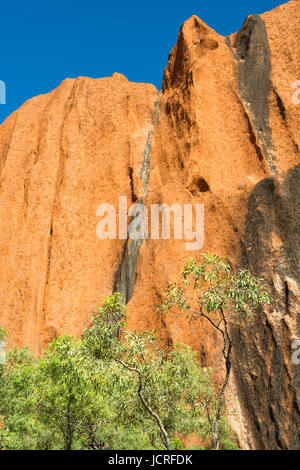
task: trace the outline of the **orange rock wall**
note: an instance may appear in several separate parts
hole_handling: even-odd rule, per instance
[[[170,54],[160,94],[153,85],[130,83],[123,75],[115,74],[110,78],[92,79],[88,78],[66,79],[56,90],[28,101],[0,126],[0,166],[1,170],[0,215],[1,292],[0,303],[0,324],[9,329],[11,345],[28,345],[37,355],[56,334],[80,335],[100,299],[118,287],[128,300],[129,324],[131,328],[156,329],[164,342],[184,341],[198,351],[200,359],[213,366],[220,375],[223,369],[218,339],[208,326],[200,322],[190,325],[181,314],[173,313],[162,319],[154,307],[160,302],[162,289],[179,274],[183,264],[190,256],[198,257],[201,252],[185,250],[186,240],[145,240],[140,245],[124,240],[98,240],[96,208],[102,203],[111,203],[118,209],[118,196],[127,196],[128,205],[141,200],[149,208],[151,204],[205,204],[205,241],[201,251],[227,255],[237,264],[241,264],[241,241],[244,236],[248,202],[253,187],[264,178],[283,172],[300,162],[300,106],[292,102],[292,84],[300,78],[300,1],[293,0],[270,12],[248,18],[240,32],[223,38],[194,16],[182,25],[177,42]],[[237,390],[233,379],[228,399],[228,408],[236,411],[232,419],[243,447],[253,446],[243,414],[239,409]]]

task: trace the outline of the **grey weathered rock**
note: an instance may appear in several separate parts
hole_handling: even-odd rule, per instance
[[[300,334],[300,165],[299,164],[280,177],[266,178],[256,185],[250,198],[245,237],[242,245],[243,263],[257,275],[265,277],[271,291],[273,302],[270,308],[260,313],[250,326],[237,328],[234,334],[236,342],[235,373],[241,400],[250,426],[250,433],[253,437],[253,447],[260,449],[300,449],[300,366],[292,363],[292,344]]]

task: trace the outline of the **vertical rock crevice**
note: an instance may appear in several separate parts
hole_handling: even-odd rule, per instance
[[[129,235],[125,242],[121,263],[115,277],[115,280],[113,288],[114,291],[119,291],[123,296],[126,304],[129,302],[133,294],[136,275],[136,269],[140,248],[143,242],[144,238],[132,239]],[[148,184],[150,168],[150,159],[152,144],[153,133],[156,127],[159,117],[159,104],[161,95],[160,93],[158,99],[155,103],[154,108],[154,116],[151,128],[148,133],[147,141],[144,150],[144,156],[142,166],[140,172],[140,176],[143,186],[143,197],[138,198],[137,203],[143,205],[144,201],[148,194]]]

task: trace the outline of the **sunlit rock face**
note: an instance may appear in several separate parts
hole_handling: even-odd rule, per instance
[[[128,302],[129,328],[155,329],[164,344],[171,345],[177,341],[187,342],[197,351],[202,362],[214,367],[219,378],[223,373],[223,362],[218,338],[207,324],[199,321],[190,324],[182,314],[173,311],[163,319],[155,309],[167,284],[178,276],[184,262],[205,252],[227,255],[236,266],[248,265],[256,272],[266,277],[275,298],[270,310],[260,314],[252,330],[233,330],[238,342],[235,359],[235,370],[227,396],[227,411],[242,448],[299,448],[299,371],[291,360],[291,342],[299,333],[297,328],[299,276],[297,252],[299,217],[296,190],[300,157],[300,96],[298,92],[300,76],[300,3],[294,0],[262,15],[249,16],[238,33],[223,38],[194,15],[184,23],[166,66],[161,93],[151,84],[131,83],[120,73],[108,78],[92,79],[83,77],[65,80],[56,90],[28,101],[0,126],[0,225],[1,281],[0,324],[9,329],[11,345],[28,345],[38,355],[49,340],[59,334],[79,335],[87,325],[100,299],[118,288]],[[186,239],[174,239],[171,226],[171,239],[154,239],[132,240],[119,234],[118,226],[115,239],[98,239],[96,231],[99,217],[98,206],[106,202],[115,208],[117,221],[121,218],[119,197],[126,197],[128,206],[141,202],[150,211],[151,204],[204,204],[204,244],[200,250],[186,250]]]

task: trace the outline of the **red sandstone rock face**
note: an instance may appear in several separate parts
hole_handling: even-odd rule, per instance
[[[162,320],[155,309],[161,298],[160,293],[167,283],[177,277],[185,260],[201,252],[185,250],[186,240],[144,240],[142,244],[124,240],[99,240],[96,235],[97,207],[102,203],[111,203],[118,209],[118,196],[127,196],[128,204],[142,200],[149,209],[150,204],[205,204],[205,241],[201,251],[227,255],[237,264],[241,264],[241,241],[245,237],[248,200],[254,186],[263,179],[286,171],[300,162],[300,106],[293,102],[293,83],[300,78],[300,41],[299,37],[300,3],[294,0],[264,15],[248,17],[240,32],[223,38],[194,16],[183,24],[176,44],[170,54],[160,95],[153,85],[131,83],[121,74],[95,80],[87,78],[67,79],[55,91],[28,101],[0,126],[1,203],[0,208],[1,297],[0,302],[0,324],[8,328],[12,344],[27,344],[38,354],[49,340],[61,333],[78,335],[87,324],[99,299],[117,289],[123,292],[128,302],[130,328],[156,329],[164,342],[185,341],[199,352],[199,357],[222,374],[223,369],[218,339],[206,324],[195,323],[190,326],[182,315],[172,313]],[[284,447],[265,435],[260,440],[254,432],[248,412],[240,412],[238,395],[245,389],[233,378],[227,399],[228,411],[243,447]],[[294,448],[292,441],[281,437],[281,441]]]
[[[112,290],[115,275],[122,255],[123,241],[98,240],[96,234],[96,210],[101,201],[117,205],[119,195],[131,195],[130,168],[137,169],[142,165],[143,151],[151,124],[152,112],[158,93],[152,85],[132,84],[122,75],[116,74],[111,78],[65,80],[60,87],[47,95],[35,98],[26,103],[1,126],[1,221],[2,225],[0,245],[2,263],[1,282],[1,322],[9,328],[12,344],[29,344],[36,353],[55,335],[61,333],[79,334],[87,324],[99,298]]]

